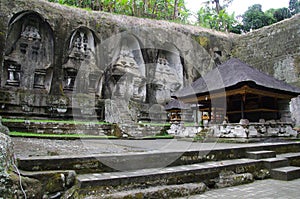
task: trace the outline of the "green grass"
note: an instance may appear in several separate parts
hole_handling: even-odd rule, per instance
[[[137,124],[148,126],[159,126],[163,127],[167,126],[171,126],[171,124],[169,123],[139,123]]]
[[[13,137],[20,137],[37,138],[46,138],[63,139],[117,139],[117,137],[115,136],[108,136],[94,135],[76,134],[42,134],[26,132],[19,132],[14,131],[9,133],[9,135]]]
[[[26,120],[28,119],[14,119],[8,118],[4,118],[3,117],[2,122],[7,122],[7,123],[11,122],[24,123],[26,121],[28,121],[34,123],[52,123],[69,124],[109,124],[111,123],[103,122],[90,122],[84,121],[68,120],[43,120],[39,119],[41,120],[35,119],[37,120],[32,119]]]
[[[13,131],[9,133],[10,136],[15,137],[19,137],[36,138],[63,139],[118,139],[118,137],[114,136],[106,136],[94,135],[76,134],[41,134],[29,132],[19,132]],[[153,136],[148,136],[141,138],[144,139],[172,139],[175,137],[171,135],[155,135]]]
[[[155,135],[153,136],[148,136],[141,138],[144,139],[172,139],[175,137],[171,135]]]

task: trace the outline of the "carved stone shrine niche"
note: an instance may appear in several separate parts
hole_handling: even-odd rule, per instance
[[[123,34],[117,39],[111,47],[114,51],[112,51],[112,61],[106,69],[102,81],[102,98],[106,99],[105,102],[105,120],[109,122],[126,123],[136,122],[139,114],[139,107],[145,102],[146,96],[146,87],[145,66],[138,39],[133,34]]]
[[[124,99],[128,101],[131,100],[137,102],[144,102],[146,97],[146,85],[145,66],[141,51],[139,42],[137,38],[132,35],[128,34],[121,37],[114,55],[112,63],[105,71],[102,89],[102,94],[103,98],[108,99]]]
[[[169,102],[172,94],[182,88],[184,84],[184,72],[179,53],[179,51],[172,45],[165,44],[164,49],[158,50],[157,59],[156,63],[151,70],[148,70],[148,75],[150,80],[148,88],[148,95],[150,104],[165,104]]]
[[[63,66],[64,74],[64,79],[63,86],[64,90],[69,91],[75,91],[78,93],[82,93],[95,92],[97,87],[97,83],[102,75],[102,73],[97,65],[96,46],[96,39],[92,31],[86,27],[79,27],[73,32],[69,40],[69,46],[67,60]]]
[[[21,88],[26,90],[39,89],[50,91],[53,70],[52,66],[53,62],[54,50],[53,33],[50,26],[38,13],[31,11],[26,11],[15,15],[11,20],[9,24],[9,30],[7,38],[7,45],[6,45],[1,85],[12,88],[15,87]]]

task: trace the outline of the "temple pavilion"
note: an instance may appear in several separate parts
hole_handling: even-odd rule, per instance
[[[196,105],[202,113],[207,113],[201,117],[205,116],[209,121],[217,123],[222,122],[225,118],[232,123],[238,122],[242,119],[247,119],[251,122],[258,122],[262,120],[274,120],[285,122],[290,119],[289,110],[289,103],[290,99],[299,95],[300,93],[300,89],[290,85],[283,81],[278,80],[273,77],[262,72],[252,67],[238,59],[233,58],[212,70],[205,75],[198,79],[189,86],[182,89],[176,93],[176,97],[183,102]]]

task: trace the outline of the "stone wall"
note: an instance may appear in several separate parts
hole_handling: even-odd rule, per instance
[[[104,104],[104,100],[113,96],[124,97],[130,101],[151,104],[166,104],[170,98],[170,94],[176,90],[191,82],[229,57],[233,43],[233,35],[218,32],[202,28],[161,21],[83,10],[39,0],[1,0],[0,43],[1,80],[0,111],[2,115],[14,115],[18,116],[26,114],[38,117],[43,116],[61,117],[70,118],[74,112],[91,117],[97,112],[102,111],[104,106],[95,107],[99,104]],[[112,93],[113,89],[123,92]],[[86,68],[84,72],[80,71],[82,66]],[[76,80],[82,80],[80,85]],[[71,92],[76,90],[75,96]],[[127,95],[133,95],[132,99]],[[135,106],[132,110],[139,108]],[[119,81],[119,85],[114,82]],[[121,74],[123,78],[119,79]]]
[[[118,111],[131,116],[122,120],[137,120],[138,112],[145,112],[142,107],[150,109],[154,105],[163,105],[168,102],[173,91],[187,85],[217,65],[232,57],[239,58],[243,61],[289,83],[300,84],[299,76],[300,70],[300,45],[299,31],[300,15],[244,35],[227,34],[199,27],[155,20],[132,17],[101,12],[88,11],[65,6],[40,0],[0,0],[0,61],[1,65],[0,82],[0,114],[21,116],[28,115],[39,117],[59,117],[72,118],[74,114],[83,115],[94,118],[96,113],[98,119],[104,118],[105,100],[114,97],[118,98],[124,97],[128,108]],[[82,85],[75,81],[76,76],[81,80]],[[83,65],[85,72],[79,71]],[[76,91],[75,95],[71,92]]]
[[[260,29],[244,35],[236,36],[234,49],[231,56],[236,57],[249,64],[273,76],[278,79],[285,81],[289,83],[294,83],[299,86],[300,80],[300,39],[299,35],[300,31],[300,15],[296,15],[290,19],[287,19],[275,24]]]

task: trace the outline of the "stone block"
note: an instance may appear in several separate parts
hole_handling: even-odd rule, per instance
[[[283,167],[274,169],[271,170],[271,177],[278,180],[282,180],[286,181],[293,180],[299,178],[300,178],[300,167],[288,166],[287,167]]]
[[[260,159],[271,158],[276,157],[276,153],[273,151],[250,151],[246,153],[247,157],[251,159]]]
[[[263,160],[264,166],[265,168],[270,169],[282,167],[289,166],[289,162],[288,159],[284,158],[268,158]]]

